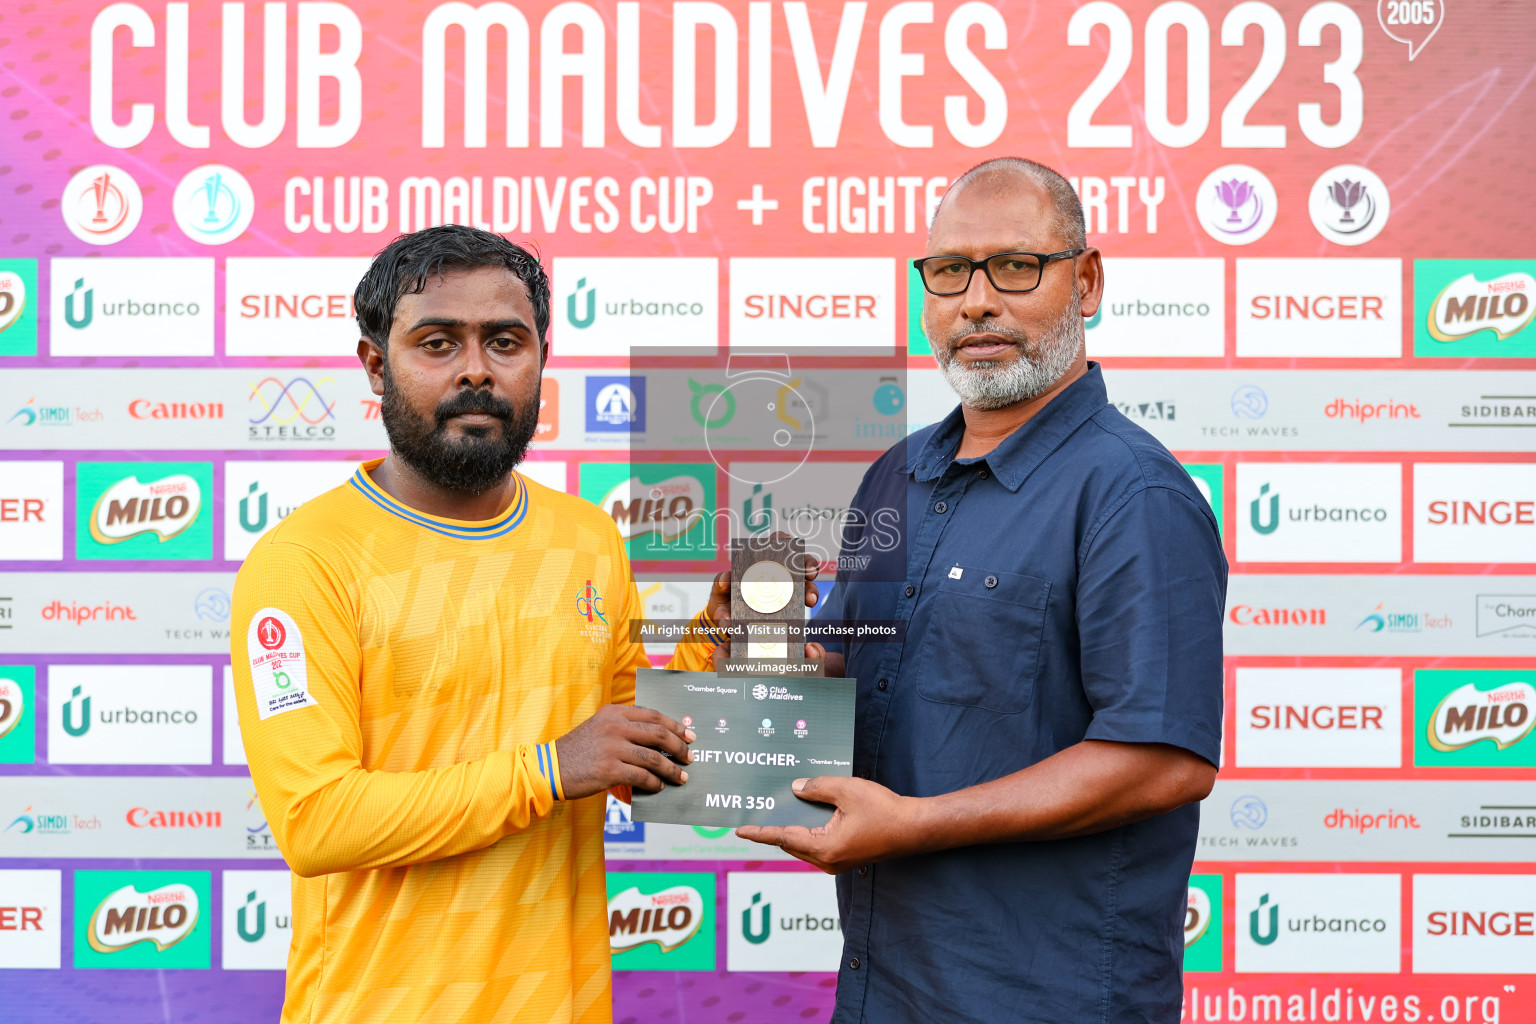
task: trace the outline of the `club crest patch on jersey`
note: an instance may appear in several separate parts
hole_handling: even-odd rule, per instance
[[[301,632],[291,617],[281,610],[269,607],[259,610],[251,619],[247,634],[247,647],[259,717],[262,721],[276,714],[318,704],[307,691],[307,663]]]

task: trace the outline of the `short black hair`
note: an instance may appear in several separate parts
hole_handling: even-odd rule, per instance
[[[1068,180],[1052,168],[1033,160],[1012,156],[1003,156],[987,160],[971,168],[948,186],[945,195],[957,194],[963,186],[975,180],[996,178],[1008,174],[1022,176],[1044,189],[1052,202],[1055,214],[1052,229],[1068,249],[1087,247],[1084,211],[1076,191]]]
[[[377,254],[354,292],[354,307],[359,330],[385,352],[399,297],[424,291],[428,278],[449,271],[490,266],[504,268],[524,283],[532,306],[539,340],[545,343],[550,319],[550,283],[537,255],[492,232],[462,225],[446,224],[398,236]]]

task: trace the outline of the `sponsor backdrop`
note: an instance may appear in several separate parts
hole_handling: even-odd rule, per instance
[[[600,504],[627,535],[647,618],[684,619],[700,606],[720,551],[668,544],[681,513],[702,508],[829,531],[875,450],[953,407],[921,326],[922,290],[907,266],[950,179],[989,154],[1033,155],[1072,178],[1108,272],[1107,298],[1086,328],[1115,404],[1173,448],[1215,507],[1231,564],[1223,774],[1205,807],[1187,914],[1186,1020],[1536,1021],[1536,325],[1531,171],[1517,140],[1531,137],[1536,27],[1524,6],[1483,0],[832,2],[235,3],[9,3],[0,23],[0,700],[0,953],[7,1021],[275,1020],[292,917],[286,871],[245,771],[227,670],[230,585],[256,538],[385,445],[378,404],[356,363],[351,291],[368,258],[398,232],[453,220],[536,244],[553,276],[552,349],[530,477]],[[830,880],[722,830],[637,823],[615,802],[606,820],[616,1020],[715,1023],[826,1019],[841,942]],[[894,359],[899,374],[842,386],[785,378],[778,417],[798,432],[801,412],[846,424],[859,444],[814,445],[802,471],[782,480],[674,438],[668,414],[726,438],[736,402],[723,386],[693,379],[674,401],[633,350],[655,344],[715,360],[744,345],[784,352],[794,374],[831,345]]]

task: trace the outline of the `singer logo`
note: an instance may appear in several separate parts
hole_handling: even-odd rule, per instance
[[[133,885],[126,885],[107,895],[96,907],[89,919],[87,937],[91,948],[100,953],[111,953],[127,949],[141,942],[152,943],[156,951],[166,950],[187,938],[197,925],[200,907],[197,891],[185,883],[173,883],[141,894]]]
[[[184,473],[144,483],[134,475],[113,484],[98,498],[91,514],[90,535],[100,544],[116,544],[140,534],[154,532],[163,543],[188,528],[197,518],[202,506],[202,494],[196,480]]]

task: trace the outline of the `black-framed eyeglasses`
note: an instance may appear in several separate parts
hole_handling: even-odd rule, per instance
[[[1049,254],[1018,252],[997,253],[977,260],[957,255],[942,255],[919,258],[912,261],[912,266],[918,270],[926,290],[933,295],[951,296],[963,293],[968,289],[974,273],[980,267],[994,288],[1002,292],[1027,292],[1035,289],[1040,283],[1045,265],[1053,261],[1075,257],[1085,252],[1086,248],[1075,248]]]

